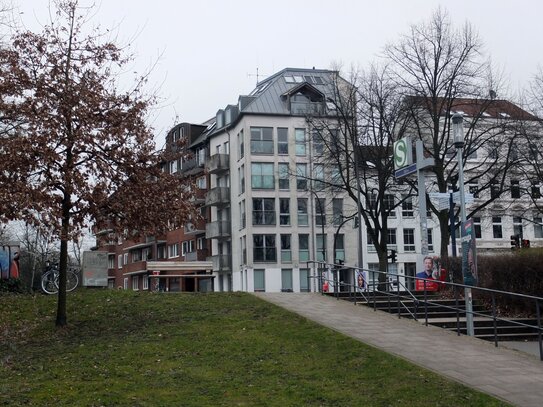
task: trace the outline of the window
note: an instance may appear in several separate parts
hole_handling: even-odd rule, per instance
[[[514,216],[513,219],[513,234],[518,235],[522,237],[523,235],[523,230],[522,219],[523,218]]]
[[[238,169],[239,189],[239,193],[241,194],[245,192],[245,166],[242,164]]]
[[[280,225],[290,225],[290,198],[280,198],[279,202],[280,212]]]
[[[269,127],[251,127],[251,154],[274,154],[273,141],[273,128]]]
[[[479,217],[473,217],[473,222],[475,233],[476,238],[479,239],[482,237],[481,222],[481,218]]]
[[[313,174],[314,182],[314,186],[315,190],[320,191],[324,189],[325,188],[324,177],[324,166],[321,164],[315,164],[313,168],[314,176]]]
[[[297,201],[297,214],[298,226],[307,226],[308,224],[308,202],[307,198],[298,198]]]
[[[253,260],[256,262],[276,262],[277,259],[276,254],[276,236],[271,234],[254,234],[253,237]]]
[[[198,189],[205,190],[207,187],[206,177],[204,176],[197,178],[197,185]]]
[[[238,141],[238,159],[240,159],[244,157],[244,134],[243,129],[238,133],[237,137]]]
[[[123,256],[123,264],[126,265],[128,264],[128,253],[124,253]]]
[[[108,269],[114,269],[115,267],[115,255],[108,255]]]
[[[246,236],[242,236],[240,239],[240,245],[241,249],[240,256],[240,260],[242,265],[247,263],[247,257],[246,240]]]
[[[157,248],[157,259],[165,259],[166,257],[166,246],[164,245],[158,245]]]
[[[413,202],[413,197],[411,196],[406,195],[402,195],[402,200],[403,198],[402,205],[402,217],[404,217],[409,218],[414,217]]]
[[[534,199],[540,199],[541,197],[541,192],[540,185],[536,182],[532,182],[531,191],[531,197]]]
[[[321,234],[317,234],[316,237],[316,251],[317,251],[316,255],[317,261],[321,261],[322,262],[326,261],[327,256],[326,253],[327,249],[326,240],[326,235]]]
[[[367,251],[370,252],[376,252],[376,250],[370,230],[367,230],[366,234],[367,240]]]
[[[275,210],[275,198],[253,198],[253,225],[276,225]]]
[[[265,270],[261,269],[255,269],[254,272],[254,291],[257,292],[264,292],[265,290]]]
[[[390,194],[384,194],[383,199],[384,208],[386,212],[390,218],[394,218],[396,217],[395,208],[395,202],[394,195]]]
[[[300,292],[308,292],[310,291],[309,278],[309,269],[305,268],[301,268],[303,269],[299,269],[300,288]]]
[[[290,189],[289,180],[289,167],[288,163],[279,163],[278,166],[279,190],[288,190]]]
[[[375,211],[377,207],[377,195],[373,193],[371,194],[366,196],[366,205],[368,209],[368,210],[372,210]]]
[[[118,255],[118,268],[121,269],[122,269],[123,265],[123,257],[122,255]]]
[[[474,198],[478,198],[479,197],[478,184],[476,181],[473,181],[468,184],[468,192],[472,194]]]
[[[149,287],[148,286],[149,280],[147,275],[143,275],[145,276],[142,276],[142,289],[144,290],[148,290]]]
[[[540,214],[539,216],[534,216],[534,237],[537,238],[543,238],[543,218]]]
[[[519,181],[517,180],[511,180],[511,198],[516,199],[520,198],[520,188]]]
[[[324,151],[324,142],[322,134],[319,130],[314,130],[312,131],[313,141],[313,149],[314,155],[315,157],[319,157],[323,155]]]
[[[403,241],[404,245],[403,248],[404,252],[415,252],[415,238],[414,229],[403,229]]]
[[[396,236],[396,229],[387,229],[387,248],[390,249],[396,249],[396,243],[397,245]]]
[[[489,142],[488,145],[488,157],[491,159],[496,160],[498,157],[499,144],[498,144],[495,142]]]
[[[295,152],[297,156],[305,156],[306,154],[306,146],[305,133],[305,129],[295,129]]]
[[[341,173],[339,167],[335,166],[330,168],[330,180],[331,186],[333,190],[340,190],[343,184],[342,181]]]
[[[340,260],[344,262],[345,258],[344,234],[338,234],[336,239],[335,237],[335,263],[336,263]]]
[[[299,260],[300,262],[304,262],[309,261],[309,235],[307,234],[299,234],[298,236],[299,248]]]
[[[176,173],[178,170],[178,161],[176,160],[169,162],[169,168],[170,174]]]
[[[278,139],[278,154],[283,155],[283,154],[288,155],[288,129],[286,128],[279,128],[277,129]]]
[[[503,238],[502,229],[502,220],[500,216],[494,216],[492,217],[493,229],[493,238],[498,239],[499,239]]]
[[[196,242],[197,242],[197,250],[204,250],[205,248],[205,238],[201,237],[199,237]]]
[[[343,218],[343,199],[338,198],[334,198],[332,201],[333,211],[333,224],[334,226],[338,226],[342,224]]]
[[[500,195],[500,186],[498,182],[494,181],[491,182],[490,191],[491,199],[495,199],[499,197]]]
[[[433,252],[434,251],[433,242],[433,236],[432,229],[430,228],[427,229],[427,234],[428,250],[429,252]]]
[[[183,241],[182,244],[182,256],[184,256],[188,253],[190,253],[194,251],[194,240],[189,240],[191,241]]]
[[[179,245],[180,244],[176,243],[168,246],[168,258],[178,257],[179,255]]]
[[[315,224],[319,226],[326,225],[326,221],[325,202],[325,198],[315,198]]]
[[[123,281],[123,287],[126,291],[128,288],[128,277],[125,277]]]
[[[296,174],[297,178],[296,182],[297,190],[307,190],[307,165],[305,164],[296,164]]]
[[[201,148],[197,150],[197,162],[198,166],[202,166],[205,164],[205,160],[206,152],[205,148]]]
[[[131,281],[132,279],[132,289],[136,291],[139,290],[139,276],[132,276]]]
[[[273,163],[252,163],[252,171],[251,182],[252,188],[257,189],[275,189],[274,180],[274,174]]]
[[[292,269],[282,269],[281,272],[281,282],[282,286],[281,291],[284,292],[292,292],[293,290],[293,286]]]
[[[246,211],[245,200],[243,200],[239,203],[240,223],[240,230],[245,228],[246,226]]]
[[[139,262],[142,260],[142,254],[141,250],[135,250],[131,252],[132,256],[132,263]]]
[[[289,263],[292,261],[291,240],[291,235],[289,234],[281,234],[280,236],[281,250],[281,262],[285,263]]]

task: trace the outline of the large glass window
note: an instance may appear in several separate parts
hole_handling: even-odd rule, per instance
[[[333,212],[333,225],[335,226],[339,226],[343,220],[343,199],[339,198],[335,198],[332,200]]]
[[[300,270],[299,268],[300,288],[300,292],[309,292],[310,290],[309,277],[309,269],[305,268],[301,268]]]
[[[275,198],[253,198],[253,225],[276,225],[275,210]]]
[[[321,164],[315,164],[313,168],[314,176],[313,174],[314,182],[314,189],[318,191],[322,191],[325,187],[324,178],[324,166]]]
[[[293,286],[292,269],[282,269],[281,272],[281,276],[282,292],[292,292],[293,290]]]
[[[299,198],[298,197],[297,202],[298,225],[299,226],[307,226],[308,224],[308,202],[307,198]]]
[[[307,166],[304,162],[304,164],[296,164],[296,175],[297,177],[296,182],[297,190],[307,190]]]
[[[394,195],[390,194],[386,194],[383,196],[384,204],[384,208],[390,218],[394,218],[396,217],[395,208],[395,200]]]
[[[427,231],[428,250],[429,252],[433,252],[434,251],[433,242],[433,233],[431,228],[428,228]]]
[[[344,261],[345,257],[344,234],[339,234],[333,238],[335,238],[335,247],[336,245],[335,252],[335,263],[339,260]]]
[[[322,262],[326,261],[327,256],[326,253],[327,249],[326,242],[326,235],[321,234],[317,234],[316,237],[316,246],[317,254],[316,252],[317,261],[321,261]]]
[[[511,198],[516,199],[520,198],[521,195],[519,181],[517,180],[512,180],[511,183]]]
[[[415,238],[414,229],[408,228],[410,229],[404,228],[403,230],[403,234],[404,252],[415,252]]]
[[[482,237],[481,222],[481,218],[479,217],[473,217],[473,222],[476,238],[479,239]]]
[[[305,129],[295,129],[295,151],[296,155],[301,156],[305,156],[306,154],[306,146]]]
[[[521,236],[523,236],[523,231],[522,218],[517,216],[513,217],[513,234]]]
[[[244,229],[246,226],[246,213],[245,200],[243,200],[239,203],[240,221],[240,229]]]
[[[534,216],[534,237],[537,238],[543,238],[543,218],[540,214],[539,216]]]
[[[503,238],[502,229],[502,218],[499,216],[494,216],[492,217],[493,229],[493,238],[498,239],[499,239]]]
[[[251,154],[274,154],[273,141],[273,128],[269,127],[251,127]]]
[[[281,245],[281,261],[284,263],[290,263],[292,260],[291,239],[291,235],[289,234],[282,234],[280,235]]]
[[[412,196],[406,195],[402,195],[402,217],[405,217],[410,218],[414,216],[413,201],[413,200]]]
[[[315,198],[315,217],[316,225],[320,226],[325,225],[326,225],[326,215],[325,198]]]
[[[239,168],[239,188],[240,194],[244,193],[245,191],[245,166],[242,164]]]
[[[244,133],[242,128],[238,134],[237,136],[238,140],[238,159],[240,159],[244,157]]]
[[[253,237],[253,261],[258,262],[277,262],[276,251],[276,236],[272,234],[254,234]]]
[[[397,242],[396,235],[396,229],[387,229],[387,248],[390,249],[396,249]]]
[[[280,198],[279,202],[280,212],[280,225],[290,225],[290,198]]]
[[[290,189],[289,180],[289,164],[287,163],[279,163],[278,165],[279,185],[279,189],[282,190],[288,190]]]
[[[274,172],[273,163],[252,163],[251,185],[253,189],[275,189],[274,180]]]
[[[278,154],[283,154],[288,155],[288,129],[286,128],[279,128],[277,129],[278,137]]]
[[[257,292],[264,292],[265,290],[265,270],[261,269],[255,269],[253,274],[254,278],[254,291]]]
[[[309,261],[309,235],[307,234],[300,234],[298,235],[299,243],[299,260],[300,262],[304,262]]]
[[[313,149],[314,155],[315,157],[319,157],[323,155],[324,149],[324,142],[322,132],[319,130],[313,130],[312,133]]]

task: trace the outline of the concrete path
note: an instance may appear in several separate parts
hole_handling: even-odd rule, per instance
[[[458,336],[454,333],[432,326],[427,326],[411,320],[399,319],[395,316],[363,306],[355,306],[351,303],[314,293],[255,293],[261,298],[370,345],[406,359],[416,364],[518,406],[543,406],[543,363],[533,356],[522,352],[502,347],[496,348],[493,343],[465,336]]]

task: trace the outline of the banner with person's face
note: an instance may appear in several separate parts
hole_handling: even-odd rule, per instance
[[[464,273],[463,277],[465,285],[470,285],[474,286],[477,285],[478,276],[477,267],[476,238],[473,219],[469,219],[463,224],[462,231],[462,250],[468,252],[463,257],[463,269]]]
[[[356,270],[355,275],[356,281],[355,279],[356,286],[356,290],[359,292],[367,291],[367,274],[365,270]]]
[[[3,279],[16,278],[16,279],[20,277],[19,272],[19,257],[20,249],[18,245],[6,245],[4,246],[0,246],[0,278]]]

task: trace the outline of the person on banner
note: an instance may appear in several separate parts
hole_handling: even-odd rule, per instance
[[[360,270],[358,270],[356,271],[357,277],[357,284],[356,286],[358,291],[366,291],[366,282],[364,272]]]
[[[439,263],[434,265],[434,258],[430,256],[426,256],[423,262],[424,270],[416,274],[417,279],[416,282],[416,290],[438,291],[438,284],[433,281],[426,281],[429,280],[433,280],[437,281],[441,280],[440,277],[440,270]],[[419,280],[421,279],[427,279],[425,280]]]

